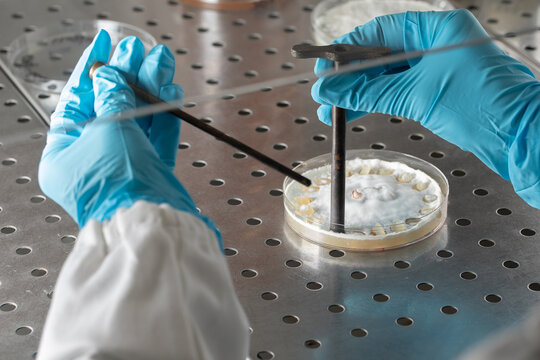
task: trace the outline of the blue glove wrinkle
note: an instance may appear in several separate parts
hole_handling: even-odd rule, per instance
[[[160,88],[165,85],[169,84],[173,81],[175,66],[174,57],[168,48],[163,45],[158,45],[150,51],[148,55],[144,59],[139,69],[137,76],[137,81],[136,85],[156,96],[160,96]],[[147,136],[150,136],[150,129],[152,122],[152,115],[137,118],[137,121]],[[146,104],[141,101],[136,105],[141,106],[146,106],[149,104]]]
[[[532,119],[528,121],[522,121],[518,129],[514,140],[509,151],[509,163],[508,163],[510,178],[513,184],[515,191],[532,206],[540,209],[540,170],[540,148],[537,144],[537,139],[540,139],[540,82],[535,88],[536,95],[530,102],[530,106],[526,107],[521,115],[523,119]]]
[[[352,36],[356,41],[357,44],[367,44],[367,46],[384,46],[390,48],[392,53],[400,53],[404,51],[404,46],[401,38],[402,32],[398,30],[403,26],[403,24],[406,14],[392,16],[387,16],[377,17],[367,24],[369,26],[358,27],[356,31],[353,32]],[[359,35],[361,33],[361,38]]]
[[[143,43],[137,37],[130,36],[120,41],[115,50],[110,60],[109,64],[119,70],[125,78],[133,84],[137,84],[139,70],[144,59],[145,51]],[[140,118],[136,120],[145,134],[147,133],[151,116],[147,116],[144,118]],[[137,107],[146,105],[141,100],[136,99],[136,105]]]
[[[318,80],[312,88],[312,96],[316,102],[326,105],[333,105],[354,111],[356,115],[366,114],[372,112],[380,112],[379,110],[381,99],[386,99],[390,96],[394,96],[395,86],[393,85],[399,78],[394,74],[383,75],[381,78],[363,73],[348,73],[337,76],[325,77]],[[394,115],[394,110],[385,108],[385,112]],[[330,123],[329,119],[321,120],[326,123]],[[389,87],[393,92],[387,93]],[[353,119],[348,117],[349,121]]]
[[[99,118],[111,113],[115,113],[135,108],[135,95],[131,89],[127,84],[125,78],[115,69],[107,65],[105,65],[97,69],[94,74],[94,90],[97,95],[95,98],[95,105],[97,120],[95,121],[99,121]],[[114,101],[110,100],[114,97]]]
[[[130,83],[135,84],[137,81],[137,75],[144,58],[145,54],[144,46],[141,40],[134,36],[130,36],[121,40],[116,47],[114,52],[109,62],[109,65],[114,67],[121,72],[121,73]]]
[[[178,148],[180,133],[181,123],[180,119],[169,113],[154,114],[149,134],[149,139],[163,163],[172,171],[174,170]],[[160,98],[166,101],[172,101],[182,99],[184,95],[182,87],[175,84],[170,84],[162,87],[160,93]]]
[[[85,122],[93,111],[94,93],[92,89],[92,81],[88,75],[90,67],[97,61],[107,62],[109,56],[111,47],[109,34],[105,31],[101,30],[97,35],[90,46],[84,51],[62,92],[54,113],[52,114],[50,128],[55,131],[58,128],[67,129],[66,134],[74,136],[78,136],[83,127],[76,125],[80,122]]]
[[[155,96],[159,96],[161,87],[168,84],[172,83],[175,69],[175,61],[173,53],[164,45],[158,45],[152,49],[143,61],[138,74],[138,85]]]
[[[398,29],[402,29],[402,35],[401,40],[403,43],[403,52],[411,52],[425,49],[424,45],[422,44],[423,40],[423,34],[418,32],[420,28],[419,25],[419,13],[415,12],[406,12],[404,15],[403,22],[402,26],[395,27]],[[415,58],[407,60],[408,65],[412,68],[413,67],[420,62],[422,58]]]

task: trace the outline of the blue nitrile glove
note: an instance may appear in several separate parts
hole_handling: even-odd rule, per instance
[[[540,101],[540,84],[526,66],[507,55],[493,43],[489,42],[481,45],[432,54],[408,62],[409,69],[396,73],[396,68],[404,64],[397,64],[364,72],[356,72],[319,79],[312,88],[312,97],[323,106],[318,109],[319,120],[331,124],[330,104],[348,109],[348,118],[352,120],[369,113],[383,113],[413,119],[443,138],[474,154],[505,179],[511,180],[516,192],[532,206],[540,208]],[[388,46],[394,53],[437,48],[483,38],[488,36],[470,12],[463,10],[444,12],[410,12],[377,18],[334,41],[340,43],[370,46]],[[315,70],[319,74],[331,66],[330,61],[318,59]]]
[[[181,87],[172,83],[175,67],[174,56],[166,46],[158,45],[146,56],[142,42],[134,37],[128,37],[118,44],[108,66],[104,66],[95,71],[93,82],[88,76],[89,69],[96,61],[107,62],[111,47],[110,37],[107,32],[102,30],[83,54],[61,94],[59,102],[51,118],[51,127],[39,167],[39,181],[43,192],[65,209],[82,228],[91,219],[103,221],[111,218],[118,208],[127,208],[140,200],[156,203],[166,203],[179,210],[188,212],[200,217],[212,230],[216,229],[212,222],[199,214],[192,199],[173,173],[180,133],[180,120],[170,114],[165,113],[129,121],[100,121],[99,117],[135,108],[136,102],[133,92],[128,86],[125,79],[157,96],[169,101],[183,98],[183,91]],[[99,119],[87,123],[95,115]]]

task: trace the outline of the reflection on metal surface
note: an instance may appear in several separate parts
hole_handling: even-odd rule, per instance
[[[233,98],[237,96],[251,94],[258,91],[286,86],[302,81],[306,82],[318,78],[312,71],[306,73],[298,74],[287,77],[271,79],[258,83],[223,90],[212,93],[195,96],[159,104],[155,105],[148,105],[144,104],[139,106],[135,109],[123,111],[119,114],[114,114],[107,116],[100,117],[100,121],[122,121],[131,119],[134,117],[140,117],[168,111],[186,105],[206,103],[212,101],[222,98]],[[331,76],[349,72],[364,70],[379,66],[385,65],[418,58],[465,47],[472,47],[484,44],[491,41],[503,41],[507,35],[496,34],[491,37],[484,37],[470,40],[462,43],[430,49],[399,53],[361,62],[340,66],[338,70],[329,69],[319,74],[319,76]],[[533,33],[540,32],[537,28],[529,28],[525,29],[521,29],[515,32],[516,36],[521,36]],[[91,118],[86,121],[89,122],[95,120],[95,118]],[[209,81],[217,84],[216,80],[214,79]],[[536,61],[531,64],[535,66]]]
[[[511,185],[493,173],[473,156],[438,138],[413,121],[374,114],[347,125],[350,148],[381,148],[408,153],[435,164],[447,176],[451,189],[446,226],[427,240],[392,252],[361,254],[324,248],[288,234],[284,223],[282,177],[242,154],[187,126],[183,126],[175,173],[192,195],[199,208],[216,222],[222,232],[227,259],[236,289],[252,326],[250,358],[269,356],[286,359],[356,359],[360,353],[365,359],[419,358],[455,359],[461,351],[502,328],[515,324],[539,300],[538,271],[540,216],[514,193]],[[312,72],[313,62],[291,59],[290,46],[311,39],[311,11],[317,3],[310,0],[271,2],[248,11],[219,12],[187,6],[173,0],[167,2],[99,0],[1,0],[2,47],[26,31],[68,19],[109,19],[139,26],[173,49],[176,57],[176,81],[184,87],[187,97]],[[66,213],[41,193],[37,183],[37,166],[47,131],[4,76],[0,75],[0,247],[0,359],[31,359],[35,354],[59,269],[76,240],[78,229]],[[312,81],[299,82],[278,88],[256,88],[256,92],[189,105],[189,111],[289,165],[330,151],[330,129],[317,121],[316,108],[309,94]],[[457,7],[468,7],[478,16],[492,21],[497,34],[537,25],[540,4],[536,1],[455,1]],[[538,50],[524,50],[539,44],[538,34],[524,38],[508,38],[517,48],[538,58]]]

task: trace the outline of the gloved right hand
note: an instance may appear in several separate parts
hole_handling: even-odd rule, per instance
[[[323,105],[318,110],[319,119],[327,124],[331,123],[330,107],[334,105],[348,109],[348,119],[352,120],[369,113],[383,113],[413,119],[443,138],[474,154],[505,179],[511,180],[516,192],[531,205],[540,208],[540,145],[540,84],[526,66],[507,55],[493,43],[489,42],[482,45],[457,49],[429,55],[409,61],[407,70],[396,73],[393,66],[321,78],[313,85],[312,92],[313,99]],[[445,12],[411,12],[379,17],[333,42],[367,46],[387,46],[395,53],[437,48],[483,38],[488,36],[472,14],[464,9]],[[314,72],[319,74],[332,66],[329,61],[318,59]]]
[[[183,97],[183,91],[181,87],[172,83],[175,67],[173,54],[166,46],[158,45],[145,57],[143,43],[135,37],[124,38],[117,46],[108,66],[103,66],[95,71],[93,81],[89,77],[89,69],[96,61],[107,62],[111,47],[110,36],[102,30],[83,54],[61,94],[59,102],[51,118],[51,127],[39,167],[39,182],[43,192],[65,209],[82,228],[91,219],[102,221],[108,220],[121,208],[128,208],[139,200],[160,204],[168,204],[172,207],[199,217],[219,236],[215,226],[210,220],[199,214],[192,199],[173,173],[180,132],[180,119],[168,113],[123,121],[100,121],[101,117],[133,109],[137,106],[134,94],[125,79],[157,96],[169,101]],[[97,120],[88,122],[95,115]]]

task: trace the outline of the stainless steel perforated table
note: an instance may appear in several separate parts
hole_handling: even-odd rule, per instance
[[[323,248],[297,238],[284,225],[281,185],[283,177],[233,149],[187,126],[183,127],[176,172],[203,212],[215,220],[223,234],[226,255],[238,294],[250,320],[252,330],[250,356],[254,359],[398,359],[454,359],[461,351],[501,329],[518,323],[540,299],[540,212],[526,205],[513,191],[511,185],[487,169],[479,160],[437,137],[414,122],[381,115],[372,115],[348,125],[348,148],[381,148],[408,153],[429,161],[441,169],[450,181],[449,215],[445,227],[432,238],[413,246],[383,253],[359,254]],[[307,0],[275,2],[251,11],[223,12],[199,9],[171,1],[43,0],[0,1],[1,46],[6,46],[19,34],[50,23],[83,19],[107,18],[138,25],[172,48],[177,60],[177,82],[185,86],[187,97],[309,71],[314,63],[290,57],[290,46],[310,39],[310,13],[317,2]],[[63,262],[75,242],[78,229],[68,215],[42,194],[37,183],[37,167],[47,128],[4,74],[0,74],[0,323],[0,359],[32,359],[35,355],[54,284]],[[316,121],[316,106],[310,98],[310,81],[194,105],[189,111],[285,163],[292,164],[330,151],[329,128]],[[454,1],[456,6],[468,8],[496,32],[506,33],[539,24],[540,6],[537,0],[475,1]],[[510,52],[523,58],[540,59],[538,33],[509,39]],[[47,109],[49,100],[32,91],[31,97]]]

